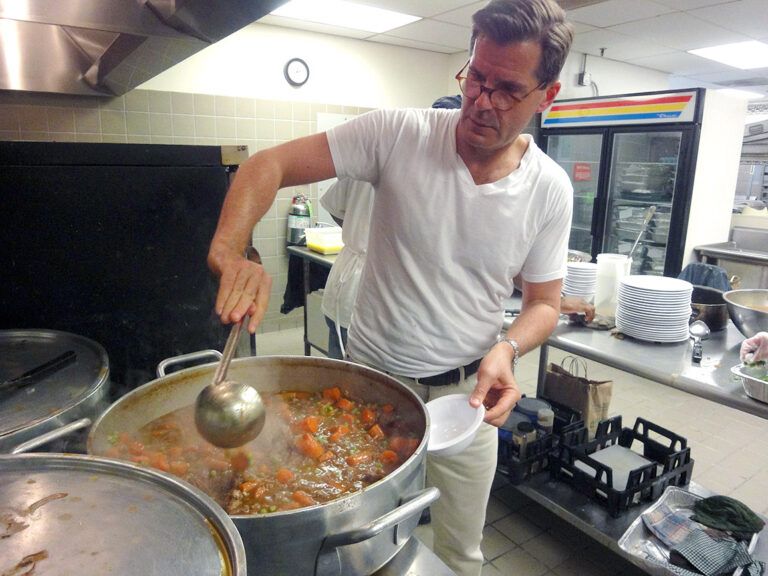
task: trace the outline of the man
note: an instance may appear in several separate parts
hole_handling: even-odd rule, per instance
[[[226,199],[209,255],[209,267],[222,278],[215,308],[224,322],[236,321],[249,312],[252,332],[264,314],[271,282],[260,266],[245,261],[241,255],[254,225],[270,206],[278,189],[339,176],[367,181],[376,189],[367,258],[349,332],[349,358],[386,371],[413,388],[425,400],[456,392],[469,393],[472,406],[487,405],[486,423],[501,426],[520,396],[512,368],[518,357],[542,343],[557,324],[572,208],[572,188],[566,174],[521,132],[535,112],[546,109],[560,90],[558,77],[572,40],[572,32],[555,0],[493,0],[473,16],[471,58],[456,77],[464,96],[461,110],[394,110],[369,112],[325,133],[302,138],[256,154],[241,166]],[[479,576],[483,560],[480,548],[485,511],[496,464],[497,430],[483,425],[469,448],[457,456],[427,459],[427,482],[441,489],[441,498],[431,507],[435,552],[458,574]],[[513,279],[519,272],[523,281],[522,310],[503,341],[496,340],[503,321],[504,299],[513,292]]]

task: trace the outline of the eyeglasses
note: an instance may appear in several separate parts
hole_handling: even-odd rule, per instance
[[[462,94],[471,99],[478,99],[483,92],[487,93],[491,105],[497,109],[502,111],[506,111],[521,103],[534,92],[544,87],[546,82],[541,83],[525,94],[520,96],[503,89],[493,89],[489,88],[476,79],[461,75],[463,74],[469,65],[469,60],[456,75],[455,78],[458,82]]]

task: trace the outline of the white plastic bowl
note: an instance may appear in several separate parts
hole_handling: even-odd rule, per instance
[[[470,445],[485,416],[485,409],[482,405],[478,408],[473,408],[469,403],[469,396],[465,394],[452,394],[429,401],[426,405],[430,418],[430,427],[428,447],[428,454],[442,456],[451,456],[460,453]]]

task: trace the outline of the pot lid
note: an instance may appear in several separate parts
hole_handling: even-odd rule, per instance
[[[0,574],[15,574],[14,569],[24,568],[26,573],[57,575],[72,574],[117,574],[129,576],[186,576],[245,575],[245,555],[242,541],[232,521],[222,509],[200,491],[173,477],[123,462],[80,455],[46,454],[30,454],[17,456],[0,456]]]
[[[41,376],[28,378],[26,386],[10,391],[0,391],[0,437],[57,415],[78,404],[107,382],[109,374],[109,364],[107,355],[103,347],[90,339],[66,332],[42,330],[0,330],[0,383],[17,378],[40,366],[57,359],[63,359],[56,370],[48,371]],[[71,351],[74,355],[63,356]]]

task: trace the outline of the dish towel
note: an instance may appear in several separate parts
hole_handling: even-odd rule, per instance
[[[671,548],[683,542],[688,535],[695,529],[699,528],[698,524],[692,521],[688,515],[682,512],[672,510],[668,505],[664,504],[656,507],[654,510],[643,513],[642,518],[643,522],[650,532],[651,532],[669,548]]]
[[[727,496],[717,495],[697,501],[694,505],[694,511],[693,520],[707,526],[720,530],[732,532],[735,537],[740,540],[749,540],[753,534],[759,532],[763,529],[765,522],[747,506],[738,500]]]
[[[760,561],[753,560],[747,549],[746,542],[738,542],[732,539],[714,539],[702,530],[693,530],[685,540],[671,550],[670,561],[674,566],[670,568],[681,568],[682,572],[673,569],[674,574],[686,575],[699,573],[705,576],[714,576],[732,573],[737,567],[743,567],[743,576],[761,576],[764,572],[765,564]]]

